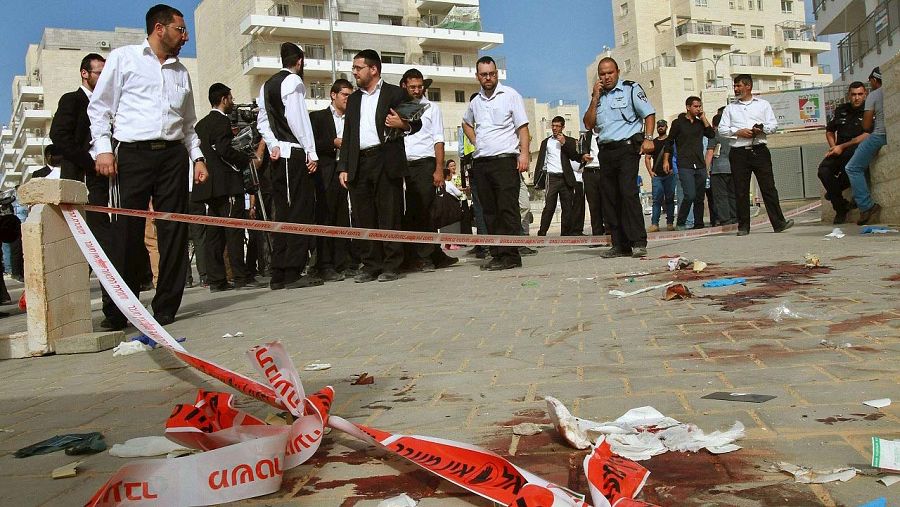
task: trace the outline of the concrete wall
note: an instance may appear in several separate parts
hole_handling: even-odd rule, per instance
[[[900,123],[900,54],[881,66],[884,83],[884,109],[886,117],[887,135],[888,144],[883,148],[870,169],[873,199],[882,206],[880,223],[900,224],[900,175],[897,170],[900,165],[900,148],[897,144],[896,137]]]

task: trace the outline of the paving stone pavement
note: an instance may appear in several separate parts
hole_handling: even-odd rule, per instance
[[[667,415],[711,431],[742,421],[748,430],[740,451],[716,456],[708,453],[667,453],[642,463],[652,472],[641,498],[662,505],[856,505],[883,495],[898,501],[900,486],[886,488],[870,476],[858,476],[845,484],[801,485],[770,469],[772,462],[784,461],[820,469],[867,464],[871,456],[871,436],[900,439],[900,268],[898,235],[859,236],[857,226],[844,226],[845,239],[825,241],[832,226],[818,223],[810,213],[786,234],[773,234],[767,226],[742,239],[731,235],[651,244],[648,259],[599,259],[600,248],[542,249],[518,270],[493,273],[478,270],[479,261],[456,250],[462,264],[430,274],[412,274],[397,282],[358,284],[347,281],[309,289],[211,293],[201,288],[188,289],[177,321],[168,327],[174,336],[185,336],[188,350],[248,375],[254,375],[243,353],[254,344],[282,340],[299,367],[317,360],[334,364],[331,370],[301,373],[308,392],[331,384],[337,389],[333,413],[387,431],[437,436],[481,445],[550,480],[587,494],[580,465],[585,453],[568,447],[550,426],[543,396],[559,397],[577,416],[603,421],[614,419],[629,409],[649,404]],[[0,403],[0,505],[82,505],[124,461],[104,453],[88,457],[75,478],[51,481],[50,471],[76,459],[60,453],[21,459],[11,457],[14,450],[61,433],[102,431],[110,445],[134,437],[161,434],[172,406],[193,401],[197,388],[227,390],[221,384],[187,368],[161,350],[119,358],[106,353],[1,361],[0,374],[5,383]],[[415,467],[332,431],[313,460],[286,473],[281,492],[240,504],[377,506],[378,500],[406,492],[426,506],[491,504]],[[684,282],[694,293],[694,299],[663,302],[660,290],[623,299],[609,297],[610,288],[627,291],[672,280]],[[763,393],[778,396],[761,405],[700,399],[714,391]],[[662,255],[681,255],[710,263],[704,273],[668,272]],[[704,290],[703,279],[746,276],[748,285]],[[526,437],[512,436],[511,426],[528,421],[543,425],[543,433]],[[806,317],[774,322],[766,313],[781,304]],[[25,330],[23,314],[0,320],[2,334]],[[238,405],[263,417],[272,410],[242,396]],[[351,386],[347,377],[364,371],[375,377],[374,385]],[[863,400],[894,397],[894,404],[879,411],[862,405]],[[819,254],[823,268],[802,268],[805,253]],[[648,276],[627,276],[627,272],[650,271]],[[238,330],[243,338],[221,338]]]

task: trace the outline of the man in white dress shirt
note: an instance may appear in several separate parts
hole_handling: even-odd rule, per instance
[[[718,129],[719,134],[730,139],[731,150],[729,154],[729,159],[734,183],[738,222],[738,236],[748,235],[750,231],[750,192],[751,174],[755,174],[770,222],[775,232],[782,232],[794,225],[794,220],[786,220],[782,212],[772,170],[771,154],[767,147],[767,134],[775,133],[778,123],[770,104],[766,101],[752,95],[753,82],[750,75],[742,74],[734,78],[734,92],[738,100],[725,108]]]
[[[166,5],[159,4],[149,9],[146,16],[147,39],[142,44],[121,47],[112,51],[93,92],[88,108],[92,138],[91,156],[95,157],[97,174],[111,178],[112,191],[118,198],[116,204],[124,208],[146,210],[151,200],[156,211],[185,213],[188,206],[188,177],[192,162],[194,182],[206,181],[207,170],[194,129],[195,115],[190,76],[178,57],[181,48],[188,40],[188,33],[182,13]],[[186,223],[159,220],[156,225],[158,231],[160,258],[158,283],[152,306],[157,321],[163,325],[173,322],[181,302],[189,265],[187,245],[188,231]],[[136,296],[146,269],[143,257],[136,254],[144,245],[145,219],[115,215],[112,220],[109,257]],[[111,326],[124,326],[126,319],[121,313],[113,318],[107,317]]]
[[[318,159],[313,132],[305,102],[305,87],[302,80],[304,57],[302,49],[294,43],[285,42],[280,46],[280,53],[283,68],[273,76],[261,87],[258,102],[260,109],[257,126],[270,151],[271,158],[275,162],[270,172],[273,190],[273,217],[275,221],[310,224],[314,223],[316,206],[315,183],[313,175],[316,171]],[[271,280],[270,285],[271,290],[301,288],[322,285],[324,280],[312,275],[301,276],[309,257],[309,250],[314,245],[315,238],[311,236],[288,234],[274,234],[272,244]]]
[[[435,199],[436,189],[444,184],[444,130],[441,110],[437,104],[429,101],[425,94],[427,88],[430,84],[418,69],[408,69],[401,78],[400,86],[404,88],[414,102],[429,105],[421,117],[422,127],[417,133],[404,137],[407,160],[407,171],[404,176],[405,186],[405,209],[403,224],[405,230],[421,232],[437,232],[431,221],[431,208]],[[458,260],[447,255],[441,250],[440,245],[430,244],[408,244],[406,251],[406,263],[414,270],[429,272],[455,264]]]

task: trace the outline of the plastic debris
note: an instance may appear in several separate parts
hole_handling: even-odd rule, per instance
[[[888,475],[878,479],[878,482],[880,482],[886,486],[891,486],[896,483],[900,481],[900,475]]]
[[[627,273],[623,276],[630,278],[634,278],[638,277],[647,276],[651,274],[649,271],[638,271],[640,272],[635,272]]]
[[[891,405],[891,399],[887,398],[878,399],[865,401],[864,400],[863,404],[878,409],[886,407]]]
[[[767,317],[776,322],[780,322],[786,319],[806,319],[817,320],[821,317],[819,316],[807,313],[799,312],[793,310],[786,305],[783,304],[771,309],[767,313]]]
[[[860,234],[880,234],[895,233],[899,231],[896,229],[891,229],[887,227],[881,226],[866,226],[861,229]]]
[[[184,451],[193,452],[193,450],[172,441],[164,437],[154,436],[140,437],[130,439],[122,444],[116,444],[111,447],[109,451],[110,455],[123,458],[148,457],[166,455],[170,453]]]
[[[610,290],[608,294],[617,298],[623,298],[628,297],[658,289],[667,287],[675,282],[668,282],[663,284],[647,287],[630,292],[627,293],[623,291],[617,290]]]
[[[52,479],[58,479],[75,477],[77,473],[77,467],[84,462],[83,460],[74,462],[68,464],[57,468],[52,471],[51,475]]]
[[[151,347],[139,341],[129,341],[125,342],[122,342],[113,349],[113,357],[124,356],[151,350]]]
[[[884,497],[882,497],[865,503],[858,506],[859,507],[888,507],[887,503],[887,499]]]
[[[713,392],[700,398],[705,399],[709,399],[725,401],[761,403],[777,398],[773,395],[758,394],[735,392]]]
[[[729,286],[746,284],[746,278],[722,278],[708,281],[703,283],[702,286],[706,288],[716,288]]]
[[[855,477],[857,473],[856,469],[852,467],[827,470],[815,470],[785,462],[778,462],[777,466],[779,470],[789,473],[793,475],[796,483],[811,484],[821,484],[838,481],[845,482]]]
[[[826,235],[825,238],[829,238],[840,239],[844,237],[845,237],[845,235],[841,229],[842,228],[834,228],[832,232],[831,233]]]
[[[304,371],[319,371],[326,370],[332,368],[332,364],[328,363],[313,362],[309,364],[304,367]]]
[[[226,333],[222,335],[222,338],[225,339],[233,338],[235,336],[230,333]]]
[[[708,264],[702,261],[698,260],[694,260],[693,265],[693,271],[697,273],[702,272],[708,265]]]
[[[355,374],[350,377],[351,385],[369,385],[374,384],[374,377],[368,375],[367,372],[363,372],[360,374]]]
[[[819,267],[821,263],[819,257],[811,253],[807,253],[804,258],[805,262],[804,266],[808,268],[812,268]]]
[[[686,259],[682,257],[675,257],[667,261],[668,270],[673,271],[683,269],[690,267],[692,263]]]
[[[529,281],[522,282],[521,285],[522,287],[531,288],[535,288],[539,286],[538,282],[534,280],[527,280]]]
[[[51,453],[64,450],[67,455],[93,454],[106,449],[106,444],[103,435],[97,432],[81,434],[70,434],[58,435],[40,442],[33,444],[18,450],[14,453],[14,457],[21,458]]]
[[[376,507],[415,507],[418,502],[404,493],[394,497],[383,500]]]
[[[681,284],[675,284],[667,287],[665,291],[664,298],[667,301],[674,299],[687,299],[693,297],[693,295],[690,291],[685,285]]]
[[[234,333],[234,337],[241,338],[239,337],[244,337],[244,333],[240,331],[238,331]]]
[[[518,424],[512,427],[513,434],[521,436],[530,436],[538,434],[542,432],[542,427],[534,423],[529,423],[527,422]]]
[[[838,345],[826,339],[823,339],[818,343],[822,346],[836,350],[843,348],[851,348],[852,344],[848,342]]]
[[[727,431],[716,431],[706,435],[697,425],[680,422],[662,414],[652,407],[646,406],[630,410],[614,421],[602,423],[591,421],[573,416],[560,401],[552,397],[545,397],[551,419],[563,438],[572,446],[581,449],[589,447],[591,441],[595,439],[598,446],[605,442],[609,444],[613,453],[628,459],[639,461],[670,451],[686,451],[695,452],[704,448],[715,454],[731,452],[741,448],[732,442],[744,436],[744,425],[738,421]]]
[[[873,467],[900,471],[900,440],[886,440],[879,437],[872,437],[872,447],[873,451],[872,464]]]
[[[144,334],[140,334],[132,338],[128,341],[137,341],[142,343],[152,348],[156,348],[158,345],[158,343]],[[186,341],[186,337],[180,337],[175,339],[178,343],[182,343]]]

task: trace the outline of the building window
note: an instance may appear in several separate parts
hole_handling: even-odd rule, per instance
[[[761,26],[751,25],[750,34],[751,38],[758,39],[764,39],[764,27]]]
[[[630,35],[628,31],[623,31],[621,37],[621,42],[623,46],[627,45],[629,43],[630,39]]]
[[[619,7],[619,12],[620,16],[627,16],[629,12],[629,8],[627,3],[621,3]]]
[[[422,18],[426,26],[431,27],[439,25],[443,20],[446,17],[435,14],[429,14],[422,17]]]
[[[748,10],[754,10],[755,2],[757,0],[748,0]]]
[[[305,44],[305,57],[308,59],[325,59],[325,46],[318,44]]]
[[[351,49],[343,49],[342,53],[343,55],[343,60],[346,61],[351,61],[354,59],[355,55],[359,53],[360,51],[361,50]]]
[[[290,16],[290,7],[288,4],[276,3],[274,6],[274,15],[280,17],[286,17]],[[270,9],[270,13],[272,12]]]
[[[400,16],[378,15],[378,23],[383,25],[402,26],[402,17]]]
[[[405,56],[403,53],[385,52],[381,52],[381,58],[383,63],[396,64],[405,64]]]
[[[695,6],[700,7],[708,7],[708,0],[695,0]]]
[[[625,59],[623,63],[624,63],[624,73],[630,73],[632,69],[632,64],[630,59]]]
[[[731,27],[732,36],[736,38],[741,38],[741,39],[746,37],[745,25],[737,24],[732,24]]]
[[[684,91],[693,91],[694,89],[693,79],[691,78],[684,78]]]
[[[309,90],[310,90],[309,95],[310,98],[316,100],[323,100],[329,97],[328,96],[330,87],[327,87],[325,83],[316,82],[311,84]]]
[[[427,91],[428,100],[434,102],[441,102],[441,92],[440,88],[429,88]]]
[[[800,52],[792,52],[792,62],[795,64],[800,64],[802,56]]]
[[[454,54],[453,57],[453,66],[456,67],[462,67],[463,65],[463,56],[459,54]]]
[[[435,51],[423,51],[423,65],[434,65],[439,66],[441,63],[440,57],[440,53]]]
[[[465,91],[463,90],[455,90],[454,92],[455,102],[458,103],[465,103],[466,101]]]
[[[339,18],[341,21],[354,22],[359,22],[359,12],[343,11],[339,11]]]
[[[791,0],[781,0],[781,7],[782,13],[789,14],[793,12],[793,1]]]
[[[324,19],[324,5],[302,5],[302,9],[303,17],[305,18]]]
[[[729,9],[734,10],[736,9],[736,0],[729,0]]]

